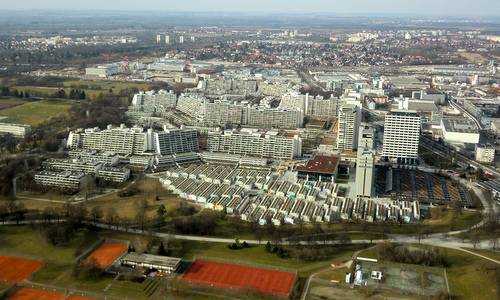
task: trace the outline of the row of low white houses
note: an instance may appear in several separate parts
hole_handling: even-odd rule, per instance
[[[178,171],[170,171],[160,180],[164,186],[182,198],[196,202],[202,205],[206,208],[220,211],[224,210],[229,214],[237,216],[246,221],[256,221],[263,225],[269,222],[279,225],[286,223],[294,224],[300,222],[326,222],[355,220],[371,222],[381,221],[410,222],[420,219],[420,208],[418,202],[364,199],[353,199],[345,198],[337,196],[337,185],[327,182],[322,182],[298,180],[294,183],[280,180],[274,176],[262,174],[263,178],[269,177],[263,187],[257,187],[257,177],[245,177],[240,180],[214,180],[202,174],[195,175],[184,170]],[[242,169],[234,169],[233,172],[238,172]],[[222,171],[216,167],[215,170]]]

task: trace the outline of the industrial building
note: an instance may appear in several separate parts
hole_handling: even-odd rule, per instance
[[[473,121],[466,118],[441,118],[441,128],[443,133],[443,137],[445,141],[449,143],[470,144],[475,144],[479,143],[480,134],[478,129],[476,125]]]

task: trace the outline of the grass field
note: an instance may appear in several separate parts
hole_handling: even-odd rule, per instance
[[[0,110],[11,108],[26,103],[26,100],[18,98],[0,98]]]
[[[500,266],[479,257],[457,250],[442,248],[450,266],[446,270],[450,289],[450,293],[454,299],[500,299],[500,288],[498,284],[500,280]],[[361,252],[358,256],[373,258],[378,258],[376,249],[372,248]],[[485,256],[499,259],[498,253],[468,249],[471,251],[476,252]],[[415,245],[415,247],[428,247],[421,245]],[[415,268],[422,267],[415,265]],[[481,290],[481,293],[476,292]]]
[[[327,259],[313,262],[309,261],[304,261],[291,258],[280,258],[275,254],[267,252],[264,245],[255,245],[250,247],[237,250],[233,250],[229,249],[227,244],[221,243],[186,242],[185,249],[187,249],[184,257],[190,259],[199,258],[228,261],[245,265],[249,265],[257,267],[271,267],[280,268],[284,270],[294,270],[298,271],[300,275],[305,275],[329,265],[333,262],[349,260],[355,251],[364,248],[364,246],[358,246],[338,247],[338,251],[333,254]]]
[[[32,126],[36,126],[44,122],[49,118],[65,114],[68,112],[72,104],[72,101],[56,100],[43,100],[41,101],[32,101],[13,107],[1,110],[0,113],[0,117],[7,117],[1,121],[3,122],[10,123],[27,124]]]
[[[28,92],[32,96],[48,97],[54,94],[58,91],[62,89],[65,91],[66,95],[69,95],[71,89],[84,89],[87,99],[94,100],[101,94],[107,94],[111,92],[114,94],[118,94],[122,91],[128,88],[136,88],[140,90],[148,90],[152,88],[151,83],[131,82],[96,81],[63,81],[64,87],[54,87],[32,86],[13,86],[12,88],[24,93]]]
[[[144,200],[148,202],[147,215],[149,217],[154,217],[159,206],[163,204],[166,208],[167,212],[167,216],[178,208],[180,201],[177,196],[162,188],[158,180],[153,178],[148,178],[144,177],[139,179],[130,186],[138,188],[141,192],[129,197],[121,197],[116,193],[109,194],[90,201],[86,202],[86,207],[90,210],[94,207],[98,206],[105,212],[110,208],[115,208],[120,217],[132,219],[136,217],[138,209],[138,205]],[[160,197],[158,201],[156,200],[156,196]]]
[[[446,269],[451,293],[454,299],[480,300],[485,299],[500,299],[500,266],[481,258],[457,250],[445,249],[446,255],[450,262],[451,266]]]

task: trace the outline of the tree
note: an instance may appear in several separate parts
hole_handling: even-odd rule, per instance
[[[94,207],[93,207],[90,214],[93,222],[96,223],[100,222],[103,216],[103,212],[100,206],[96,206]]]
[[[119,226],[117,225],[119,217],[117,211],[116,213],[116,209],[113,207],[109,207],[107,211],[106,218],[106,222],[110,225],[112,225]]]
[[[159,229],[163,225],[167,211],[165,205],[162,204],[158,207],[157,212],[158,221],[158,225]]]

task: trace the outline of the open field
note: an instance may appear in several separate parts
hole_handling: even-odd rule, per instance
[[[195,260],[186,271],[181,280],[187,283],[192,283],[213,286],[220,288],[231,289],[241,289],[248,288],[255,289],[265,294],[281,296],[285,296],[289,294],[291,290],[296,277],[295,273],[248,267],[240,265],[232,264],[220,263],[202,260]]]
[[[411,300],[422,299],[420,296],[403,295],[389,291],[377,290],[369,288],[362,288],[352,289],[348,287],[343,287],[337,284],[326,281],[314,281],[311,285],[309,292],[306,298],[308,300],[338,300],[342,299],[357,300],[363,300],[367,299],[372,300]]]
[[[11,256],[0,256],[0,281],[14,283],[23,281],[30,277],[33,273],[40,269],[43,264],[41,261],[28,259],[24,259],[19,257]]]
[[[106,242],[101,245],[96,249],[84,260],[88,263],[95,260],[100,267],[104,269],[110,266],[114,261],[125,253],[128,249],[128,245],[124,243],[116,243]]]
[[[77,89],[85,91],[86,98],[92,100],[96,99],[99,95],[112,93],[113,94],[118,95],[123,91],[130,88],[136,88],[139,90],[149,90],[153,87],[150,83],[132,82],[97,81],[63,81],[64,87],[55,87],[33,86],[13,86],[12,88],[24,93],[28,92],[31,96],[46,97],[53,95],[61,89],[65,91],[66,95],[68,95],[72,89]]]
[[[484,256],[495,260],[500,261],[500,251],[491,251],[483,250],[469,249],[465,249],[473,252]]]
[[[42,100],[40,101],[32,101],[13,107],[6,109],[0,110],[0,117],[7,117],[1,121],[3,122],[10,123],[27,124],[32,126],[36,126],[53,117],[66,114],[69,110],[71,106],[72,101],[56,100]]]
[[[64,292],[49,291],[32,288],[24,287],[19,289],[7,298],[7,300],[92,300],[92,298],[79,296],[67,296]]]
[[[0,110],[11,108],[26,103],[26,100],[25,100],[18,98],[0,98]]]
[[[86,202],[85,205],[90,211],[93,207],[100,207],[105,212],[110,208],[115,208],[120,217],[132,219],[136,217],[139,205],[145,200],[148,205],[146,211],[146,215],[149,217],[154,217],[159,206],[163,204],[166,208],[167,212],[167,216],[178,208],[180,201],[177,196],[162,188],[161,187],[159,182],[157,179],[144,177],[139,179],[130,186],[130,187],[139,189],[138,193],[128,197],[120,197],[118,192],[102,196],[90,201]],[[158,200],[155,199],[158,195]]]
[[[484,259],[456,250],[444,249],[446,256],[450,262],[450,267],[446,269],[450,288],[450,292],[454,299],[480,300],[485,299],[500,299],[500,287],[499,283],[500,277],[500,267],[497,265]]]
[[[185,247],[186,251],[184,257],[188,259],[202,258],[204,259],[224,261],[253,266],[264,267],[273,267],[285,270],[298,271],[300,275],[306,275],[315,270],[323,268],[334,262],[349,260],[355,251],[360,249],[364,249],[366,246],[356,245],[335,248],[338,250],[328,257],[322,260],[312,261],[307,261],[290,258],[279,258],[276,254],[267,252],[264,245],[256,245],[236,250],[232,250],[227,247],[227,244],[219,243],[186,242]]]

